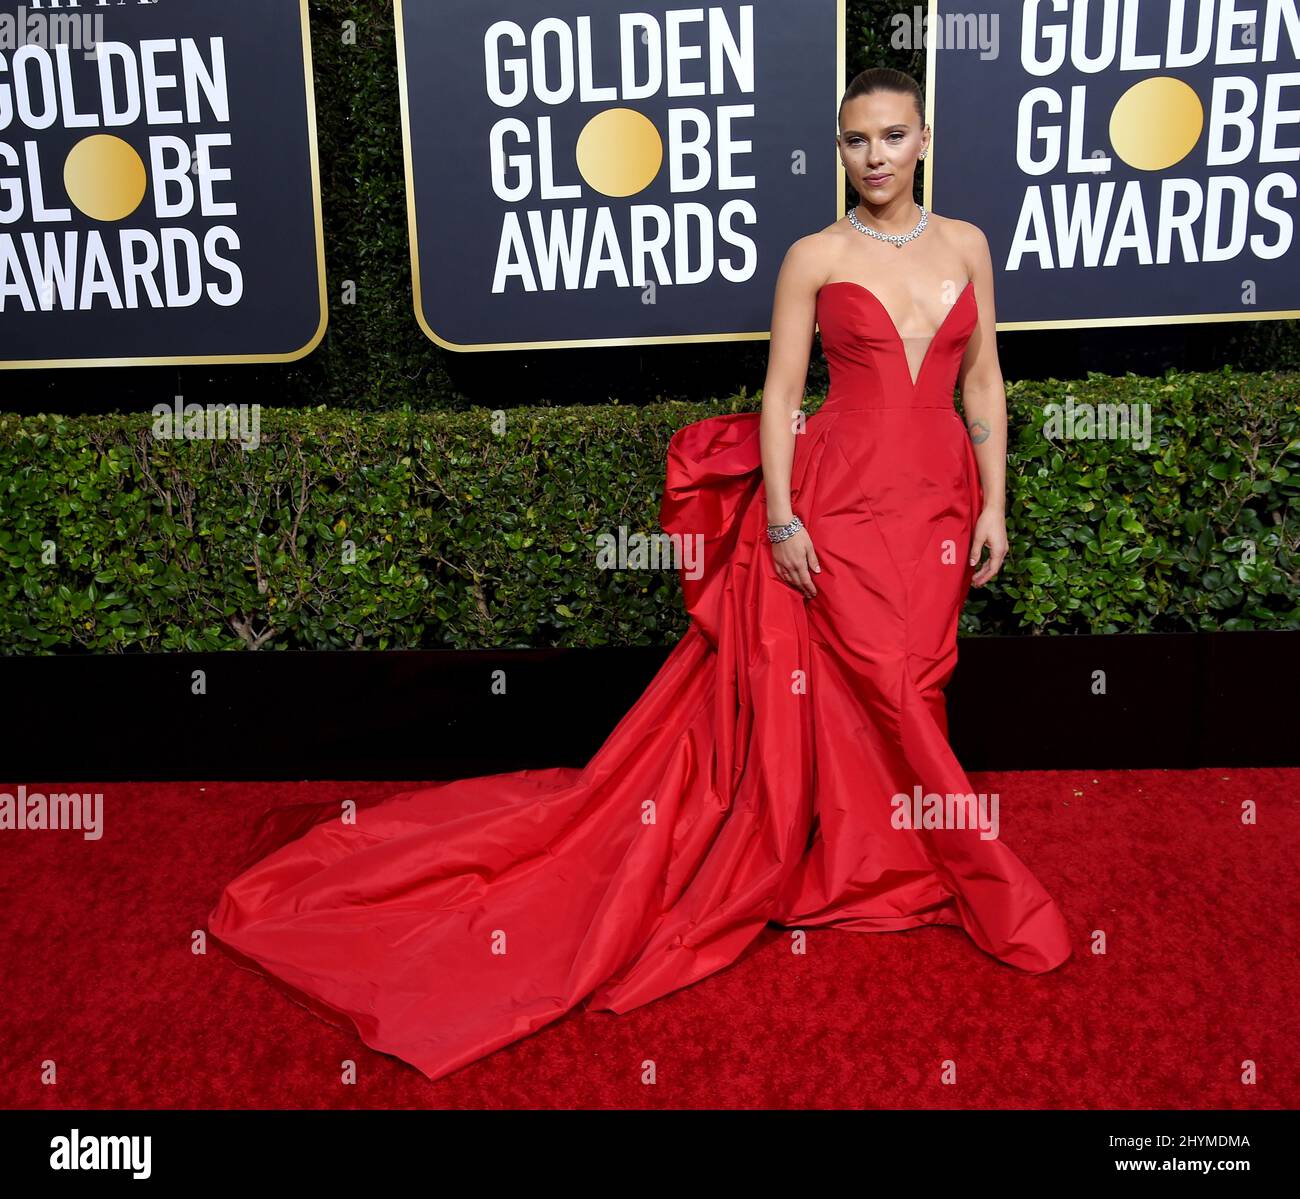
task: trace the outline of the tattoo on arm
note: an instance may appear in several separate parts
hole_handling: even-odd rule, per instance
[[[979,419],[977,418],[969,422],[968,427],[972,441],[976,445],[983,443],[991,434],[991,428]]]

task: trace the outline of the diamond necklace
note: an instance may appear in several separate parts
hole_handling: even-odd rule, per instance
[[[923,205],[917,204],[920,215],[917,225],[909,233],[892,235],[882,233],[867,226],[861,222],[856,213],[856,205],[847,212],[851,224],[861,232],[875,238],[892,243],[897,248],[902,248],[903,244],[917,237],[927,227],[928,215]]]

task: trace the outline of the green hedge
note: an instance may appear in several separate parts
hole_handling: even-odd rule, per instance
[[[459,648],[671,644],[686,630],[676,577],[669,571],[611,571],[598,568],[594,546],[600,533],[655,532],[668,441],[675,429],[714,412],[754,409],[757,398],[740,394],[722,403],[440,413],[339,413],[324,409],[262,412],[261,447],[247,453],[230,441],[158,441],[149,415],[0,417],[0,624],[7,653],[323,648]],[[1237,374],[1226,368],[1221,374],[1011,384],[1009,563],[989,590],[975,589],[963,616],[964,633],[1053,633],[1299,627],[1300,376]],[[1077,403],[1150,403],[1153,435],[1146,450],[1116,440],[1047,441],[1043,434],[1044,407],[1070,394]]]

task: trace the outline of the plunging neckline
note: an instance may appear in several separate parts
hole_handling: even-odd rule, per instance
[[[916,377],[912,376],[904,341],[891,314],[877,295],[864,285],[852,280],[833,280],[823,284],[818,290],[818,295],[825,287],[838,286],[849,286],[857,288],[873,299],[887,320],[902,357],[914,394],[917,389],[929,360],[931,350],[935,342],[946,327],[948,321],[966,293],[973,285],[973,278],[968,280],[960,293],[943,318],[927,344]]]

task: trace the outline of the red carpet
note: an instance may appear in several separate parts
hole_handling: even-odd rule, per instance
[[[811,930],[804,955],[792,954],[790,935],[771,927],[736,966],[626,1015],[579,1011],[436,1083],[317,1018],[211,945],[206,957],[191,953],[191,938],[243,858],[256,816],[269,806],[398,791],[399,783],[104,784],[104,836],[96,842],[65,831],[2,831],[0,950],[5,1007],[0,1059],[0,1106],[25,1108],[438,1107],[1293,1108],[1300,1105],[1297,1077],[1297,846],[1300,842],[1300,770],[1205,770],[973,774],[974,787],[1001,794],[1002,835],[1060,903],[1075,941],[1075,958],[1054,973],[1029,977],[986,956],[954,927],[884,934]],[[340,1081],[345,1059],[357,1062],[355,1086]],[[1241,804],[1258,806],[1258,824],[1242,825]],[[46,1060],[57,1066],[57,1086],[41,1085]],[[1256,1085],[1242,1085],[1243,1061],[1255,1062]],[[1106,954],[1091,952],[1094,930],[1106,933]],[[955,1085],[941,1082],[945,1061],[955,1062]],[[642,1082],[646,1061],[655,1062],[656,1083]]]

